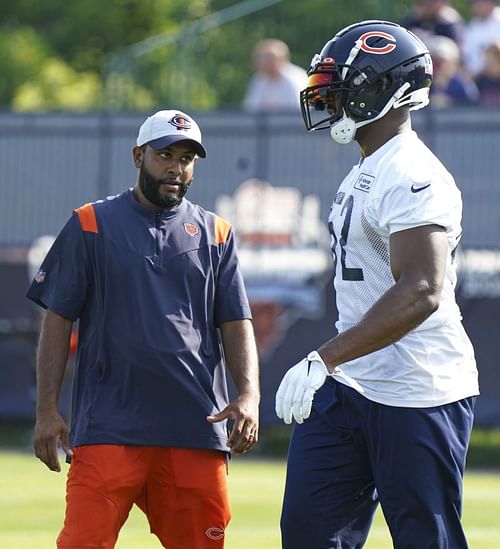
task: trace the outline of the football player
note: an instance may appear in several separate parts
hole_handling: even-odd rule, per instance
[[[336,143],[358,142],[362,156],[334,195],[329,222],[335,265],[335,287],[338,312],[337,334],[286,372],[276,395],[276,414],[288,424],[296,419],[290,445],[281,525],[283,549],[316,549],[361,548],[366,541],[375,509],[380,502],[396,548],[466,549],[467,544],[461,523],[462,481],[478,386],[474,350],[463,328],[454,293],[456,278],[453,256],[461,234],[462,199],[452,176],[412,129],[410,111],[426,106],[432,79],[432,62],[427,48],[416,36],[396,23],[366,20],[339,31],[312,60],[307,87],[301,93],[302,114],[308,131],[328,129]]]

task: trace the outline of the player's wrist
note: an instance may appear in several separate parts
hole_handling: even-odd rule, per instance
[[[307,356],[307,360],[314,360],[319,362],[324,366],[328,373],[328,374],[332,374],[335,368],[335,366],[329,366],[328,362],[326,361],[325,357],[323,357],[319,350],[315,350],[310,352]]]

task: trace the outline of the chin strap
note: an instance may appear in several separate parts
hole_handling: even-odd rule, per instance
[[[332,124],[330,132],[332,139],[336,142],[340,144],[347,144],[353,141],[355,136],[356,130],[357,129],[356,124],[352,119],[348,117],[344,108],[342,118],[333,124]]]
[[[383,117],[392,108],[396,108],[413,103],[416,105],[411,106],[409,110],[416,110],[427,105],[429,101],[429,88],[423,88],[415,91],[403,97],[411,84],[406,81],[393,95],[378,115],[372,119],[356,122],[349,117],[343,108],[343,117],[332,125],[330,132],[332,139],[340,144],[347,144],[353,141],[355,137],[357,129],[376,121]]]

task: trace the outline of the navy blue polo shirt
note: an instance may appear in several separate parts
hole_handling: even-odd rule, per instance
[[[129,190],[116,196],[80,207],[67,222],[44,261],[27,294],[36,303],[72,321],[79,319],[79,341],[73,389],[71,428],[71,442],[73,446],[99,443],[204,448],[227,450],[225,424],[210,425],[205,416],[220,411],[228,402],[222,347],[217,329],[223,322],[251,318],[231,226],[219,217],[184,199],[179,206],[170,210],[157,211],[141,206]]]

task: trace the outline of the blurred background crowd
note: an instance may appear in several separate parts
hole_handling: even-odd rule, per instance
[[[468,0],[470,16],[466,21],[458,10],[445,0],[418,0],[409,14],[403,18],[402,23],[416,33],[428,47],[434,64],[435,77],[431,100],[433,106],[439,108],[451,105],[478,104],[500,106],[500,8],[495,0]]]
[[[468,5],[470,13],[467,20],[446,0],[416,0],[408,12],[399,22],[414,32],[428,46],[434,65],[434,80],[431,92],[431,105],[437,109],[450,106],[480,104],[500,107],[500,7],[495,0],[469,0]],[[303,70],[291,63],[289,47],[282,41],[269,39],[258,42],[254,49],[252,59],[255,74],[249,84],[243,105],[248,110],[272,110],[289,108],[297,105],[298,91],[304,87],[306,76]]]
[[[328,37],[351,22],[363,19],[387,19],[402,23],[420,36],[430,49],[435,65],[435,81],[432,104],[436,108],[463,104],[500,105],[500,8],[495,0],[383,0],[346,3],[334,0],[313,0],[306,3],[293,0],[248,0],[237,2],[230,0],[119,0],[111,3],[98,0],[79,2],[21,0],[3,3],[0,18],[0,105],[5,109],[24,112],[63,110],[85,111],[102,109],[142,111],[171,103],[187,110],[206,111],[217,109],[277,110],[298,106],[297,91],[303,86],[310,59]]]

